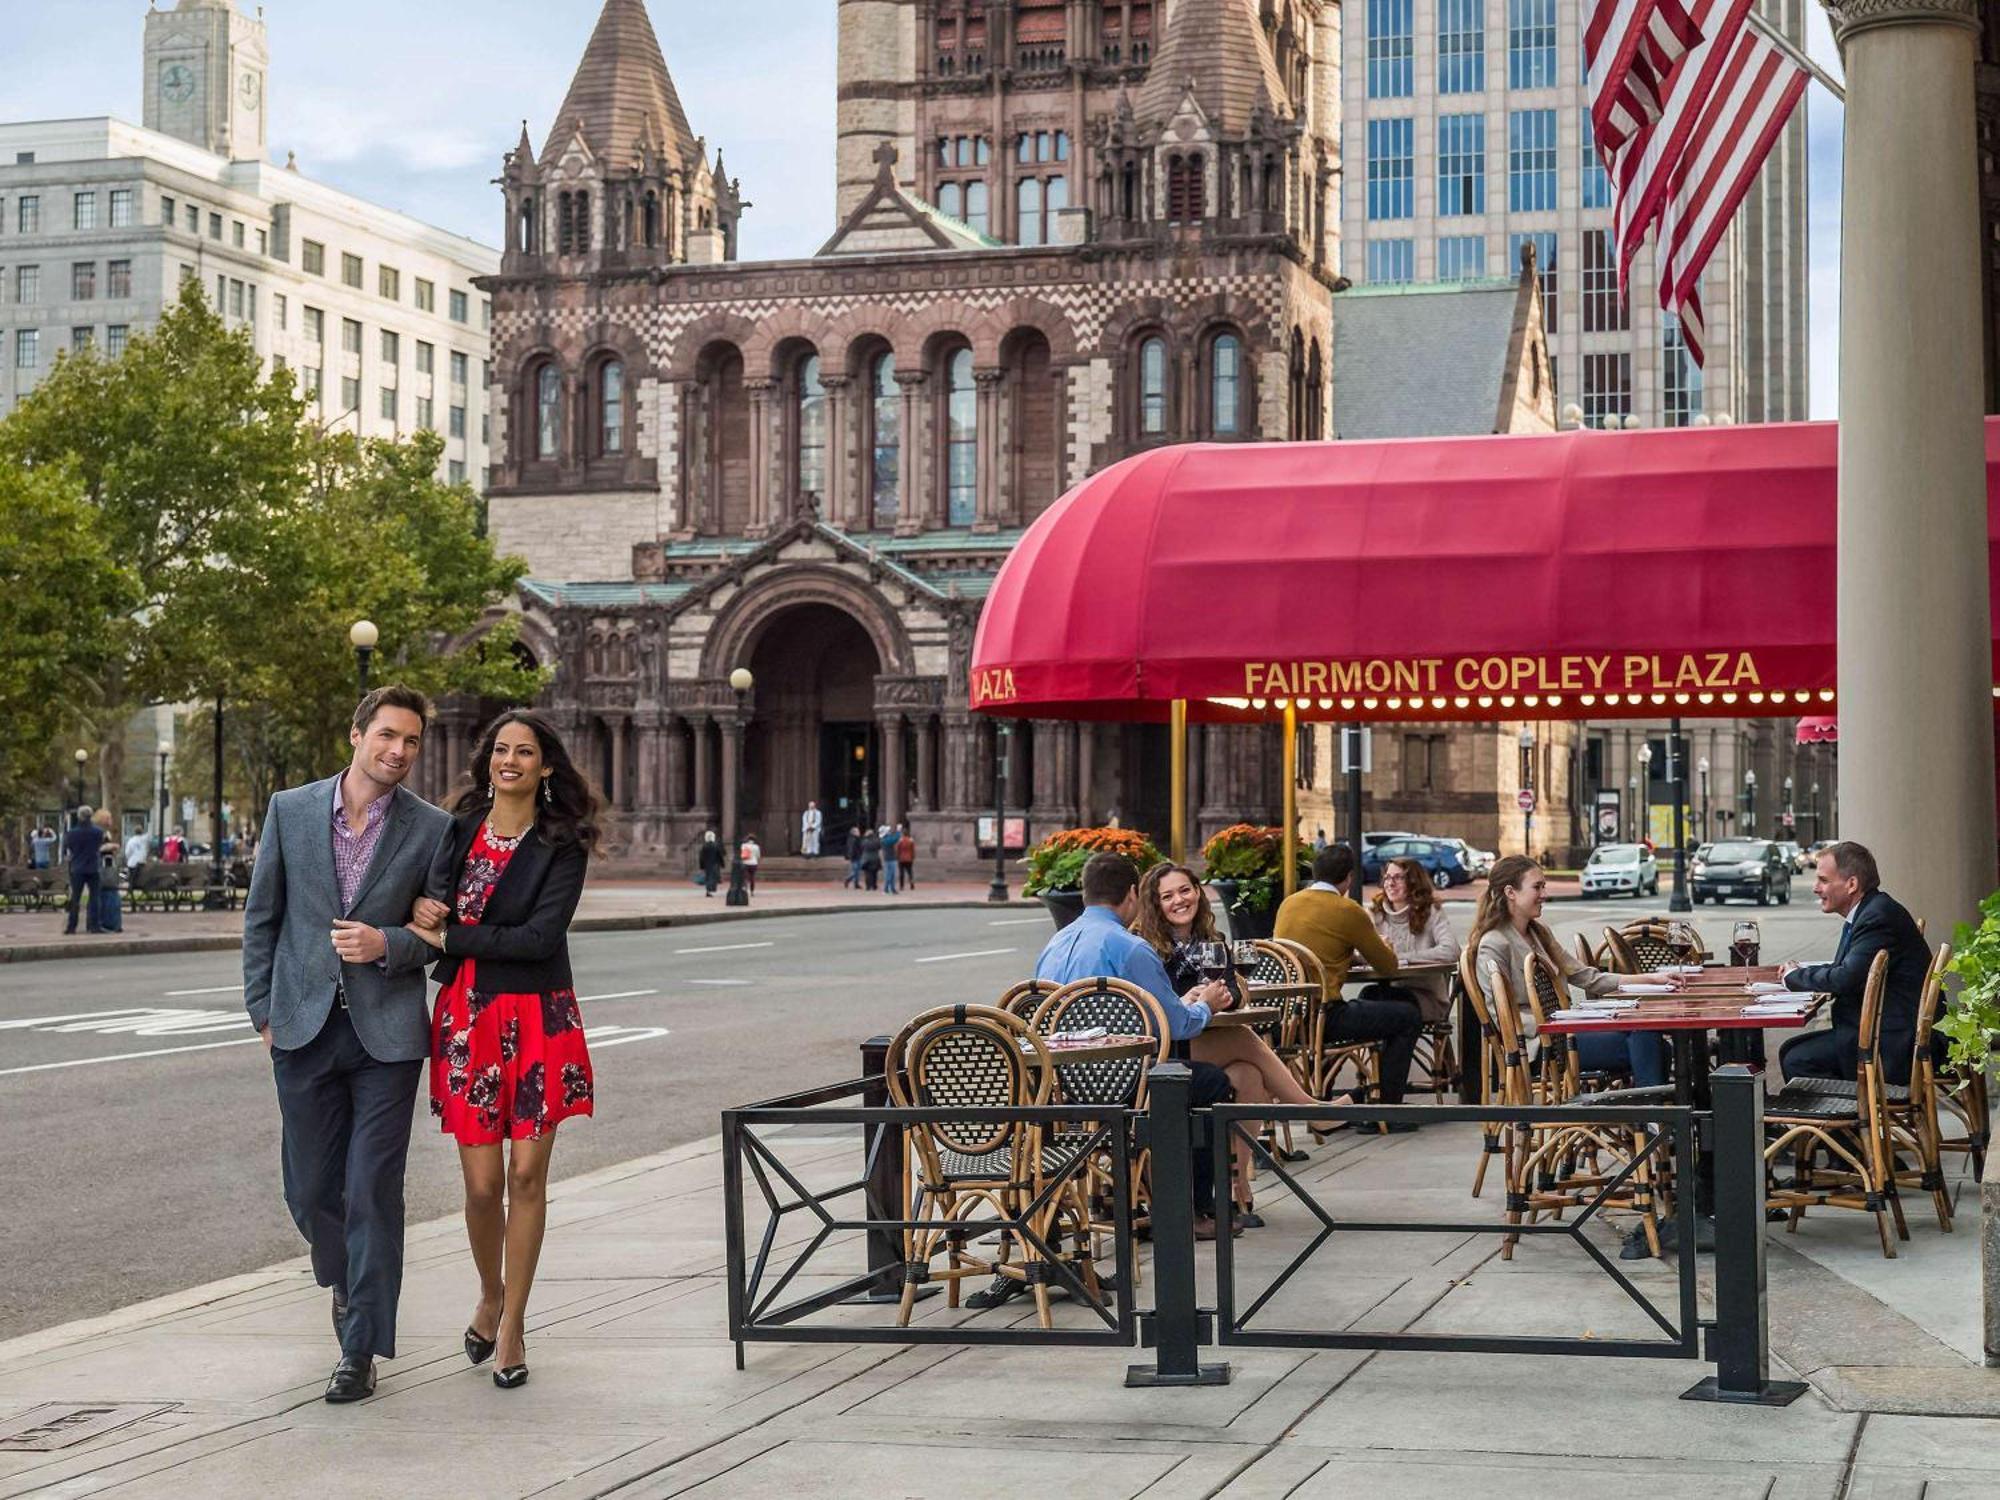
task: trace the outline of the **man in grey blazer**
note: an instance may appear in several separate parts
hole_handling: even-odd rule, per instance
[[[366,695],[352,717],[352,763],[336,776],[272,797],[247,902],[243,951],[245,1008],[270,1051],[283,1124],[283,1182],[288,1208],[310,1247],[316,1280],[332,1289],[333,1319],[343,1352],[325,1393],[332,1403],[362,1399],[375,1388],[374,1358],[393,1356],[404,1247],[404,1177],[415,1096],[430,1046],[425,973],[432,950],[407,929],[450,817],[402,786],[421,749],[431,707],[421,692],[388,685]]]

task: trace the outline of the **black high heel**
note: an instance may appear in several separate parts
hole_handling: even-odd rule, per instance
[[[495,1370],[492,1376],[494,1384],[500,1389],[515,1389],[525,1384],[529,1376],[529,1367],[523,1363]]]
[[[493,1339],[481,1338],[472,1327],[468,1326],[464,1334],[464,1347],[466,1355],[472,1365],[477,1366],[492,1358],[497,1345],[497,1337]]]

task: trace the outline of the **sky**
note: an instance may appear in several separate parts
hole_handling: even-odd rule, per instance
[[[266,0],[272,70],[267,91],[273,159],[295,151],[300,169],[329,184],[490,244],[501,239],[501,198],[492,183],[525,118],[538,148],[587,41],[602,0]],[[835,0],[758,0],[723,12],[742,20],[718,27],[714,0],[649,0],[653,21],[691,126],[717,148],[752,206],[742,220],[740,253],[745,260],[810,255],[833,230]],[[8,66],[0,85],[0,119],[16,121],[109,114],[139,123],[144,0],[10,0]],[[1840,105],[1816,83],[1808,91],[1810,226],[1811,415],[1831,418],[1836,405]],[[1806,7],[1812,54],[1837,78],[1840,69],[1823,10]]]

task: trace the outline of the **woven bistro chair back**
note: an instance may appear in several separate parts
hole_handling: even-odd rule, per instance
[[[1046,1000],[1061,987],[1054,982],[1033,978],[1017,981],[1006,989],[994,1003],[995,1007],[1032,1024],[1034,1017]]]
[[[1153,1052],[1138,1058],[1064,1062],[1061,1048],[1050,1050],[1064,1102],[1144,1108],[1150,1066],[1167,1058],[1171,1041],[1166,1019],[1157,1001],[1138,986],[1116,978],[1095,976],[1062,986],[1041,1006],[1035,1028],[1045,1038],[1100,1027],[1113,1034],[1150,1036],[1157,1042]]]
[[[1692,924],[1683,924],[1680,935],[1667,923],[1651,920],[1627,923],[1622,929],[1606,929],[1606,946],[1615,959],[1611,966],[1619,972],[1636,973],[1654,972],[1677,965],[1704,961],[1707,955]],[[1624,966],[1628,959],[1632,967]]]
[[[1246,979],[1249,984],[1295,984],[1305,982],[1305,974],[1290,943],[1274,939],[1258,939],[1253,941],[1256,959]]]
[[[1051,1078],[1046,1047],[1023,1021],[991,1006],[956,1006],[937,1008],[914,1019],[891,1045],[891,1060],[902,1063],[887,1073],[891,1099],[898,1107],[931,1109],[1039,1106],[1048,1101]],[[1027,1129],[1019,1122],[944,1119],[920,1123],[913,1130],[919,1151],[926,1159],[926,1177],[1010,1175],[997,1156],[1018,1146]]]
[[[1605,968],[1604,956],[1593,950],[1586,937],[1579,932],[1574,938],[1574,948],[1579,961],[1589,967]]]
[[[1576,1095],[1583,1087],[1576,1047],[1567,1035],[1547,1035],[1543,1029],[1554,1012],[1567,1004],[1564,984],[1554,964],[1538,951],[1531,951],[1523,961],[1523,992],[1540,1046],[1533,1067],[1541,1099],[1556,1103]]]

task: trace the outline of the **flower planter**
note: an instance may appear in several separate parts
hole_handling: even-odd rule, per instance
[[[1226,914],[1230,939],[1238,941],[1272,937],[1275,917],[1275,909],[1257,913],[1241,907],[1237,904],[1241,883],[1232,879],[1218,879],[1207,882],[1219,898]]]
[[[1084,901],[1080,891],[1044,891],[1039,897],[1052,918],[1057,930],[1065,928],[1080,917],[1084,909]]]

